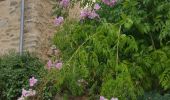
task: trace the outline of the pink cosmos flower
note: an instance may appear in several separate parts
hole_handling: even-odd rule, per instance
[[[116,98],[112,97],[111,100],[118,100],[118,98]]]
[[[62,0],[61,2],[60,0],[60,4],[62,7],[66,7],[65,8],[69,6],[70,0]]]
[[[96,10],[99,10],[101,8],[99,4],[96,3],[94,6],[95,11]]]
[[[62,24],[64,20],[64,18],[60,16],[61,17],[55,18],[54,23],[57,27],[58,26]]]
[[[62,66],[62,63],[60,62],[58,63],[56,63],[55,67],[60,70],[61,70]]]
[[[29,81],[30,87],[34,86],[37,82],[38,80],[33,77],[29,79]]]
[[[51,69],[52,65],[52,61],[50,59],[47,63],[47,68],[50,69]]]
[[[89,14],[88,18],[92,19],[100,17],[99,16],[95,11],[91,11]]]
[[[114,6],[116,2],[116,0],[102,0],[103,2],[104,3],[109,6]]]

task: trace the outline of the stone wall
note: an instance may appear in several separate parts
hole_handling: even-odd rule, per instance
[[[0,52],[1,54],[9,50],[10,49],[18,50],[19,46],[18,45],[19,41],[19,37],[20,21],[20,13],[19,0],[0,0]]]
[[[32,51],[39,52],[40,51],[45,52],[45,48],[47,48],[49,35],[53,33],[54,32],[52,20],[52,13],[51,15],[52,8],[52,4],[51,0],[25,0],[25,21],[24,40],[24,50],[27,51]],[[22,0],[0,0],[0,54],[3,54],[8,51],[12,49],[16,50],[17,52],[19,49],[19,42],[20,22],[20,1]]]

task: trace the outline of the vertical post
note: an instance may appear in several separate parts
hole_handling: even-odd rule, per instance
[[[25,4],[24,6],[24,0],[21,0],[21,11],[20,24],[20,40],[19,44],[20,42],[19,47],[19,52],[21,56],[23,52],[23,42],[24,28],[24,8]]]

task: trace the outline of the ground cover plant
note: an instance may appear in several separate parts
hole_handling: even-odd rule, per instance
[[[92,100],[99,98],[99,96],[103,96],[109,99],[115,97],[121,100],[135,100],[146,92],[155,91],[162,95],[169,93],[170,87],[170,48],[169,44],[170,36],[170,32],[169,28],[170,22],[170,0],[102,0],[98,0],[94,3],[90,3],[86,2],[84,3],[89,4],[89,8],[83,9],[80,15],[80,21],[71,21],[65,20],[63,25],[59,29],[53,40],[54,44],[61,50],[62,54],[63,67],[59,72],[55,73],[57,82],[54,82],[56,88],[58,92],[67,94],[72,95],[88,95]],[[62,24],[60,22],[57,26]]]

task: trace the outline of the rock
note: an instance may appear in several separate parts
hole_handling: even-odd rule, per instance
[[[6,1],[4,0],[0,0],[0,2],[2,1]]]
[[[10,4],[10,6],[16,6],[18,3],[15,1],[11,1]]]
[[[4,19],[0,19],[0,28],[2,28],[8,25],[8,20]]]

